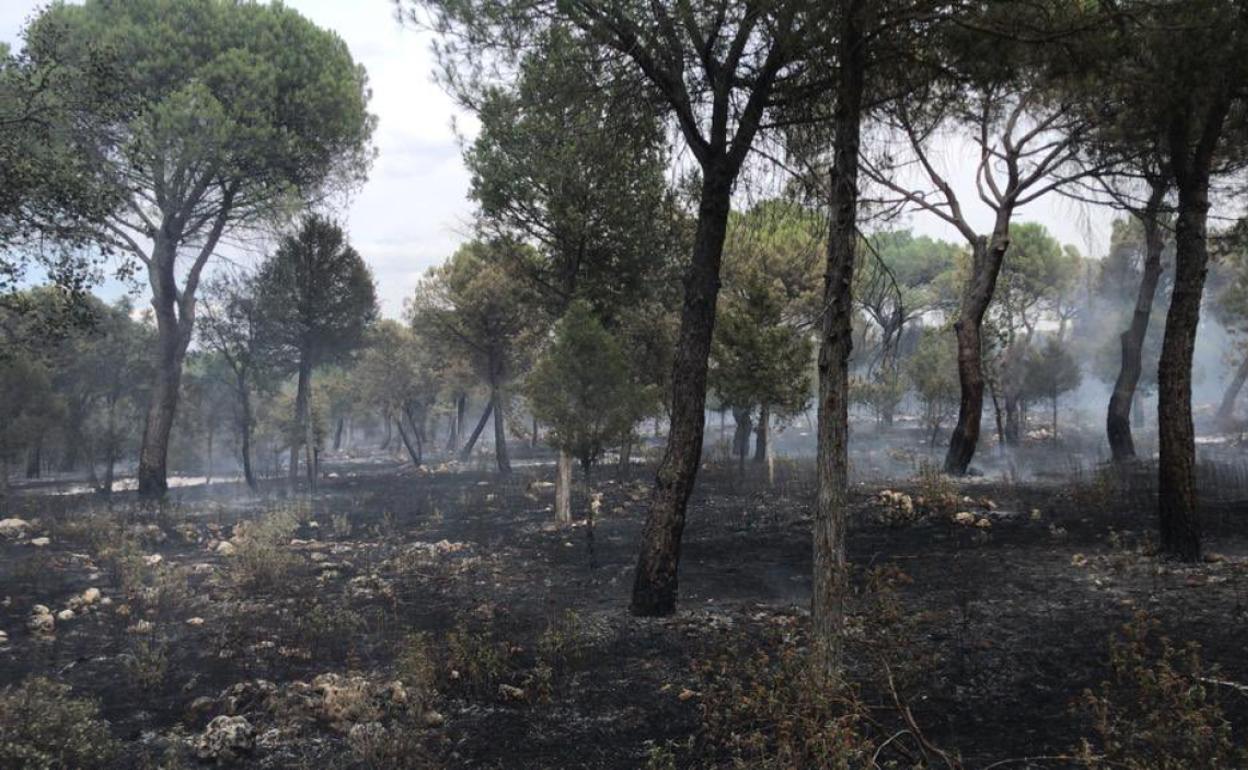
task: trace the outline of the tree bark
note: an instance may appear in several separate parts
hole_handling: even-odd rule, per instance
[[[743,474],[745,467],[745,459],[749,450],[749,441],[753,428],[750,409],[734,407],[732,411],[734,418],[733,455],[738,459],[738,471]]]
[[[241,438],[241,450],[244,478],[249,488],[255,491],[258,487],[252,463],[252,440],[253,420],[250,390],[243,375],[239,374],[237,380],[237,387],[242,411],[240,428]]]
[[[491,398],[493,404],[496,466],[500,474],[507,475],[511,473],[506,434],[505,410],[501,395],[497,387],[494,387]]]
[[[413,446],[412,437],[409,436],[403,425],[403,417],[400,416],[395,419],[395,424],[397,428],[403,444],[408,453],[410,459],[417,468],[421,467],[422,463],[422,443],[419,437],[419,432],[414,426],[413,431],[417,446]]]
[[[1002,206],[991,238],[980,237],[972,246],[972,268],[963,292],[958,320],[954,324],[957,341],[957,354],[960,388],[959,416],[946,453],[945,472],[955,476],[966,474],[977,447],[981,426],[985,385],[982,360],[982,321],[994,292],[1004,255],[1009,245],[1009,225],[1010,207]]]
[[[494,404],[492,398],[480,417],[476,426],[464,446],[459,455],[460,461],[467,461],[471,456],[472,451],[479,437],[488,423],[494,409]]]
[[[1120,336],[1121,363],[1107,409],[1106,428],[1113,461],[1120,462],[1134,459],[1136,455],[1131,426],[1131,413],[1142,368],[1142,350],[1161,273],[1161,259],[1164,243],[1159,213],[1169,184],[1155,179],[1150,182],[1150,196],[1144,209],[1137,214],[1144,228],[1145,251],[1142,275],[1131,324]]]
[[[140,497],[150,498],[163,496],[167,490],[167,458],[170,435],[177,407],[184,356],[190,339],[189,328],[183,329],[177,316],[172,254],[161,260],[157,255],[158,250],[173,248],[158,237],[149,274],[153,292],[152,303],[157,324],[157,334],[155,374],[145,421],[138,471],[138,489]]]
[[[345,417],[340,416],[337,421],[333,446],[333,451],[339,451],[342,444],[342,439],[344,431]]]
[[[1207,114],[1194,154],[1191,150],[1187,123],[1193,118],[1187,114],[1176,118],[1170,137],[1171,161],[1179,198],[1175,232],[1175,278],[1165,325],[1158,375],[1159,481],[1160,548],[1163,554],[1186,561],[1198,561],[1202,552],[1196,481],[1195,440],[1191,406],[1192,362],[1208,260],[1207,235],[1210,175],[1213,157],[1227,110],[1227,103],[1215,103]]]
[[[560,449],[558,454],[555,493],[555,511],[556,521],[560,526],[565,526],[571,523],[571,493],[573,460],[570,454],[564,449]]]
[[[672,386],[672,410],[668,442],[656,475],[655,486],[644,530],[629,611],[638,616],[662,616],[674,613],[678,586],[678,566],[688,498],[693,489],[702,454],[707,371],[720,280],[719,276],[733,185],[739,166],[722,161],[704,164],[698,216],[692,259],[686,275],[680,329],[674,360]]]
[[[295,427],[294,434],[291,438],[288,478],[292,486],[296,483],[299,473],[299,454],[305,442],[310,445],[309,428],[311,366],[305,358],[301,358],[298,367],[295,406]]]
[[[768,404],[764,403],[760,405],[759,419],[755,427],[755,449],[752,462],[761,464],[767,460],[768,454],[770,408]]]
[[[41,477],[42,461],[42,438],[35,441],[35,445],[28,450],[25,473],[26,479],[37,479]]]
[[[844,619],[844,597],[849,577],[846,549],[848,502],[848,368],[852,350],[853,276],[856,258],[859,155],[866,63],[866,41],[862,26],[865,0],[849,0],[843,14],[838,44],[840,56],[833,119],[834,143],[829,196],[830,225],[824,281],[824,306],[818,362],[817,497],[813,520],[812,633],[816,665],[825,673],[832,675],[841,668],[841,630]]]
[[[1235,403],[1245,383],[1248,379],[1248,353],[1246,353],[1236,371],[1223,396],[1216,414],[1216,421],[1220,427],[1225,428],[1231,424],[1234,413]]]

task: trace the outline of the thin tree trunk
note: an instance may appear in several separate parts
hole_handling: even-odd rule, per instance
[[[833,117],[834,145],[829,191],[830,225],[824,281],[824,307],[818,363],[817,496],[813,520],[812,632],[816,666],[830,676],[841,667],[841,630],[844,619],[844,598],[849,578],[846,551],[848,500],[848,369],[852,349],[853,277],[856,261],[859,154],[866,61],[866,43],[862,26],[865,0],[849,0],[843,14],[838,42],[840,59]]]
[[[492,393],[492,400],[494,407],[494,426],[496,463],[499,474],[508,475],[511,471],[506,435],[505,410],[502,398],[496,386]]]
[[[770,408],[768,404],[764,402],[760,406],[759,418],[755,428],[755,449],[752,462],[761,464],[767,460],[768,455]]]
[[[1223,396],[1216,414],[1216,421],[1220,427],[1225,428],[1231,424],[1234,413],[1235,404],[1241,391],[1248,378],[1248,353],[1246,353],[1236,371]]]
[[[337,421],[337,422],[333,444],[333,449],[335,452],[339,451],[342,445],[342,440],[344,432],[345,417],[340,416]]]
[[[633,435],[631,431],[623,438],[620,448],[620,454],[618,470],[617,474],[618,480],[622,482],[627,480],[631,474],[631,452],[633,444]]]
[[[1142,350],[1161,273],[1161,260],[1164,244],[1160,218],[1160,211],[1168,186],[1167,182],[1155,179],[1150,182],[1150,195],[1145,209],[1137,215],[1144,227],[1145,243],[1145,255],[1142,275],[1131,324],[1120,336],[1121,363],[1107,409],[1106,427],[1112,458],[1117,463],[1135,458],[1136,453],[1131,426],[1131,413],[1142,368]]]
[[[403,417],[400,416],[395,419],[395,424],[397,428],[403,444],[413,464],[418,468],[422,466],[422,458],[421,443],[417,429],[413,428],[417,445],[413,446],[412,438],[410,438],[403,424]]]
[[[532,418],[531,425],[532,429],[530,437],[530,449],[536,449],[538,444],[539,430],[538,419],[534,415]]]
[[[643,534],[630,607],[635,616],[667,616],[675,610],[681,542],[688,498],[692,491],[702,454],[708,360],[715,319],[721,260],[734,180],[738,169],[722,162],[704,164],[698,218],[691,263],[686,277],[680,330],[674,358],[671,424],[665,452],[657,472],[655,486]]]
[[[567,451],[561,448],[558,454],[555,490],[555,510],[556,522],[563,527],[572,522],[571,511],[572,457]]]
[[[26,479],[37,479],[41,477],[42,459],[42,438],[39,438],[28,452],[25,473]]]
[[[207,432],[206,443],[207,459],[205,481],[205,486],[210,485],[212,481],[214,468],[214,445],[215,431],[210,422],[210,426]]]
[[[753,425],[751,417],[751,410],[747,408],[734,408],[732,412],[734,417],[733,456],[737,458],[739,473],[743,475],[745,468],[745,459],[749,450],[749,440]]]
[[[388,449],[391,443],[393,431],[391,420],[388,414],[383,413],[382,418],[382,423],[384,428],[383,441],[378,450],[384,451]]]
[[[297,386],[295,404],[295,429],[291,438],[288,478],[292,486],[296,483],[299,473],[299,454],[304,442],[311,443],[309,434],[310,422],[309,416],[310,408],[310,391],[311,367],[306,358],[301,358],[298,368],[297,377]]]
[[[467,461],[470,457],[476,442],[487,424],[494,410],[494,404],[492,399],[490,400],[482,414],[477,424],[460,453],[459,458],[462,461]]]
[[[258,487],[252,463],[252,439],[253,421],[250,391],[244,375],[240,373],[237,377],[237,387],[242,411],[240,428],[241,438],[241,452],[244,477],[247,484],[254,492]]]

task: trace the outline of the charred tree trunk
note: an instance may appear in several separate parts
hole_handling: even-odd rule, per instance
[[[955,476],[966,474],[977,447],[981,426],[985,383],[983,374],[981,333],[984,315],[992,298],[1004,256],[1009,244],[1009,206],[1002,206],[991,238],[980,237],[972,246],[972,268],[963,292],[958,320],[954,324],[957,341],[957,354],[960,388],[960,399],[958,421],[951,437],[945,460],[945,472]]]
[[[767,461],[768,453],[770,409],[768,404],[764,403],[760,405],[759,419],[755,427],[755,449],[752,462],[761,463]]]
[[[333,449],[335,452],[340,450],[342,444],[342,440],[344,432],[345,421],[345,417],[340,416],[337,421],[333,443]]]
[[[505,411],[502,396],[497,387],[493,388],[491,399],[493,406],[496,463],[499,474],[506,475],[511,474],[511,468],[507,445]]]
[[[676,603],[680,549],[687,504],[701,462],[708,363],[720,280],[719,276],[733,184],[741,162],[721,161],[704,164],[696,234],[691,262],[686,275],[681,322],[673,369],[672,413],[667,446],[658,470],[651,505],[643,532],[630,609],[635,616],[659,616],[672,614]]]
[[[1161,259],[1163,248],[1163,235],[1159,217],[1168,183],[1154,179],[1150,184],[1150,196],[1144,210],[1137,215],[1144,227],[1145,251],[1142,275],[1131,324],[1120,336],[1121,363],[1107,409],[1106,428],[1113,461],[1120,462],[1134,459],[1136,455],[1131,426],[1131,413],[1142,368],[1142,350],[1161,273]]]
[[[380,452],[388,449],[392,440],[393,429],[391,420],[388,413],[383,412],[382,417],[382,424],[384,429],[383,440],[379,448]]]
[[[460,453],[459,458],[462,461],[467,461],[471,456],[472,452],[479,437],[488,423],[491,416],[494,410],[494,404],[492,398],[481,415],[477,424]]]
[[[749,441],[753,426],[750,409],[738,408],[734,407],[732,411],[734,417],[733,454],[738,460],[739,471],[743,473],[745,466],[745,459],[749,450]]]
[[[848,367],[852,350],[853,278],[856,258],[859,155],[866,63],[866,40],[862,26],[865,0],[850,0],[844,10],[838,44],[840,57],[833,117],[834,158],[830,176],[829,210],[831,215],[824,285],[824,307],[818,363],[817,498],[812,526],[813,546],[812,629],[816,665],[830,675],[841,666],[840,634],[844,618],[844,597],[848,579],[846,540],[848,505]]]
[[[42,440],[40,437],[27,453],[27,461],[25,471],[25,475],[27,479],[37,479],[41,477],[42,461]]]
[[[622,440],[620,447],[620,454],[617,475],[619,481],[625,481],[629,478],[631,470],[631,454],[634,438],[631,432]]]
[[[310,389],[311,367],[306,358],[301,358],[298,368],[295,407],[295,427],[294,434],[291,438],[288,478],[292,486],[296,483],[299,473],[299,454],[305,441],[310,445]]]
[[[413,436],[409,436],[403,424],[403,417],[399,416],[394,421],[403,444],[414,466],[420,468],[422,464],[422,443],[419,436],[419,432],[414,426],[413,431]],[[413,438],[417,444],[413,446]]]
[[[252,439],[253,421],[252,408],[249,388],[244,378],[240,375],[237,383],[242,413],[240,423],[242,465],[246,484],[254,491],[258,486],[252,463]]]
[[[1246,353],[1235,373],[1224,394],[1216,414],[1216,419],[1219,426],[1225,428],[1232,423],[1235,404],[1241,391],[1248,378],[1248,353]]]
[[[1008,391],[1004,396],[1004,407],[1005,419],[1002,439],[1006,445],[1017,447],[1021,442],[1022,427],[1021,422],[1021,407],[1017,393]]]
[[[1159,489],[1160,548],[1163,554],[1186,561],[1196,561],[1202,556],[1196,481],[1195,441],[1191,401],[1193,355],[1208,260],[1207,223],[1211,167],[1229,102],[1224,100],[1211,106],[1193,154],[1188,128],[1189,114],[1176,118],[1170,135],[1171,161],[1179,200],[1175,232],[1175,278],[1166,320],[1158,373]]]

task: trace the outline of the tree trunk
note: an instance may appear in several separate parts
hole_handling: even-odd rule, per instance
[[[170,436],[176,412],[184,357],[191,338],[193,315],[178,318],[178,295],[174,272],[176,240],[162,230],[155,239],[148,273],[152,291],[152,304],[157,326],[157,342],[155,352],[154,378],[145,422],[137,475],[139,496],[145,498],[161,497],[167,492],[167,459]]]
[[[27,453],[27,461],[25,471],[25,475],[27,479],[37,479],[41,477],[42,459],[42,440],[40,437]]]
[[[242,463],[245,481],[254,492],[258,487],[252,463],[252,439],[253,421],[250,391],[244,375],[240,374],[237,378],[237,385],[242,413],[240,426]]]
[[[460,453],[459,458],[462,461],[467,461],[471,456],[472,451],[479,437],[488,423],[494,409],[494,404],[492,398],[481,415],[477,424]]]
[[[207,431],[206,444],[206,450],[207,456],[205,480],[205,486],[210,485],[212,480],[214,468],[214,446],[215,430],[211,423]]]
[[[1223,396],[1216,414],[1217,425],[1224,429],[1232,424],[1236,401],[1245,383],[1248,379],[1248,351],[1244,357],[1236,371]]]
[[[505,410],[501,395],[496,387],[492,391],[491,399],[493,404],[496,465],[500,474],[507,475],[511,472],[506,436]]]
[[[531,422],[530,449],[536,449],[538,445],[539,433],[539,427],[537,418],[533,415]]]
[[[557,462],[555,492],[555,511],[556,521],[560,526],[565,526],[571,523],[571,494],[573,461],[571,456],[565,449],[560,449]]]
[[[391,420],[388,414],[383,413],[382,418],[382,424],[384,429],[383,440],[378,450],[384,451],[388,449],[392,440],[393,430]]]
[[[1008,388],[1004,396],[1004,405],[1005,419],[1003,437],[1004,443],[1016,448],[1021,442],[1022,427],[1021,422],[1021,406],[1016,389]]]
[[[755,449],[753,458],[753,462],[758,463],[762,463],[766,461],[768,457],[769,428],[770,408],[768,404],[764,403],[760,405],[760,409],[758,421],[755,427]]]
[[[750,409],[736,408],[732,409],[734,420],[734,431],[732,448],[733,454],[738,460],[739,472],[743,474],[745,467],[745,461],[749,448],[749,440],[753,427]]]
[[[306,359],[301,357],[298,367],[295,406],[295,429],[291,438],[288,478],[292,486],[296,483],[299,473],[299,454],[305,442],[310,445],[309,428],[311,365]],[[310,482],[313,477],[309,476]]]
[[[840,634],[844,618],[844,598],[849,576],[846,549],[848,502],[848,380],[849,358],[852,351],[853,277],[856,256],[859,154],[866,61],[866,43],[861,26],[865,0],[850,0],[843,14],[838,44],[840,56],[833,122],[834,142],[829,201],[830,223],[824,286],[824,307],[818,363],[817,496],[813,520],[812,633],[816,664],[824,673],[833,674],[842,666]]]
[[[1165,181],[1150,181],[1150,196],[1144,210],[1138,214],[1144,228],[1145,242],[1145,256],[1142,275],[1131,324],[1121,335],[1121,364],[1108,405],[1106,423],[1107,436],[1113,461],[1122,462],[1135,458],[1136,454],[1131,427],[1131,413],[1142,368],[1142,350],[1161,273],[1161,260],[1164,243],[1159,214],[1168,185]]]
[[[342,439],[344,431],[345,417],[340,416],[337,421],[337,422],[333,444],[333,450],[336,452],[340,450],[342,443]]]
[[[626,481],[631,475],[631,452],[633,444],[633,435],[630,430],[628,435],[623,438],[620,448],[620,455],[617,475],[620,482]]]
[[[1052,396],[1052,421],[1053,441],[1056,445],[1058,434],[1058,401],[1059,395],[1055,392]]]
[[[1165,555],[1188,561],[1197,561],[1202,553],[1196,482],[1195,441],[1192,418],[1191,397],[1193,355],[1208,259],[1206,236],[1210,171],[1216,136],[1208,141],[1208,127],[1193,161],[1190,157],[1186,132],[1181,126],[1172,140],[1172,160],[1178,192],[1178,213],[1175,228],[1175,278],[1166,320],[1158,373],[1159,493],[1160,547]]]
[[[638,616],[664,616],[675,611],[680,550],[687,505],[701,463],[708,363],[720,280],[719,275],[734,180],[739,167],[722,161],[704,163],[697,225],[692,256],[685,283],[680,330],[674,357],[672,384],[672,410],[668,442],[656,475],[655,486],[643,534],[629,611]]]
[[[958,320],[954,324],[957,341],[957,353],[960,389],[960,400],[958,421],[951,437],[945,460],[945,472],[955,476],[966,474],[977,447],[982,420],[984,388],[981,335],[983,317],[992,298],[1004,255],[1009,245],[1009,207],[1001,207],[991,238],[980,237],[972,246],[972,268],[963,292]]]
[[[421,444],[418,433],[414,428],[417,445],[413,446],[412,440],[405,429],[403,423],[403,417],[400,416],[395,419],[395,424],[397,428],[403,444],[408,453],[410,459],[417,468],[421,467],[422,463],[422,457]]]

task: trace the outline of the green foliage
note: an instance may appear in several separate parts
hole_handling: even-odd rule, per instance
[[[1037,349],[1032,351],[1025,364],[1025,391],[1033,396],[1047,398],[1055,403],[1061,395],[1078,387],[1082,380],[1082,376],[1079,366],[1067,344],[1054,337],[1050,337]]]
[[[1248,755],[1235,745],[1231,727],[1218,703],[1211,674],[1205,672],[1197,645],[1175,646],[1166,636],[1158,637],[1158,621],[1141,613],[1123,627],[1122,637],[1111,640],[1110,651],[1111,676],[1095,690],[1086,690],[1081,703],[1092,723],[1095,737],[1084,741],[1079,753],[1085,766],[1096,769],[1123,768],[1130,770],[1185,770],[1189,768],[1228,769],[1245,766]]]
[[[551,428],[548,434],[550,443],[574,456],[587,468],[597,461],[605,447],[623,438],[642,415],[636,390],[629,376],[628,364],[619,344],[595,317],[587,303],[574,302],[556,326],[551,344],[536,364],[526,383],[527,395],[535,416]]]
[[[316,215],[305,216],[297,231],[283,238],[275,254],[262,264],[257,277],[258,333],[267,355],[292,369],[299,365],[314,367],[343,360],[359,347],[378,312],[373,278],[367,264],[348,242],[342,228],[332,221]]]
[[[120,744],[110,733],[108,723],[100,718],[98,706],[94,701],[71,697],[71,687],[37,676],[27,680],[19,686],[9,686],[0,691],[0,765],[38,770],[70,770],[77,768],[105,766],[119,752]]]
[[[746,409],[765,403],[781,416],[801,413],[811,401],[813,344],[806,329],[818,315],[821,222],[814,214],[777,200],[761,203],[747,213],[733,218],[724,256],[724,286],[719,303],[708,378],[722,405]]]
[[[960,389],[957,370],[956,351],[956,341],[952,331],[940,329],[924,329],[913,355],[906,361],[905,370],[908,379],[923,407],[923,423],[932,434],[933,443],[942,423],[952,415],[957,406]]]
[[[464,158],[472,177],[471,197],[479,203],[481,224],[488,233],[535,244],[541,259],[508,261],[506,267],[535,288],[543,304],[557,317],[574,297],[588,301],[599,316],[607,320],[648,293],[648,282],[662,280],[666,157],[664,137],[653,103],[639,95],[636,84],[595,56],[566,27],[554,26],[544,31],[521,63],[513,86],[486,88],[482,94],[461,94],[480,119],[482,128]]]
[[[259,520],[247,523],[237,539],[235,552],[227,563],[229,580],[241,591],[250,591],[284,587],[289,588],[294,574],[300,563],[300,559],[289,547],[289,542],[299,525],[299,512],[287,507],[279,507],[268,511]]]

